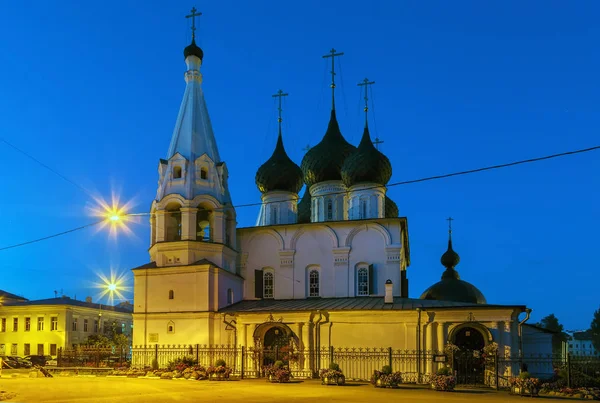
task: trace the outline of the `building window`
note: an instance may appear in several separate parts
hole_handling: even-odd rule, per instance
[[[326,219],[329,221],[333,220],[333,204],[332,200],[327,200]]]
[[[57,354],[57,345],[55,344],[50,344],[50,355],[52,356],[56,356]]]
[[[314,269],[310,271],[309,276],[309,296],[312,297],[316,297],[320,296],[319,272],[318,270]]]
[[[94,320],[94,333],[98,333],[98,320]]]
[[[170,334],[174,333],[174,322],[172,321],[170,321],[167,326],[167,333],[171,333]]]
[[[43,331],[44,329],[44,318],[42,317],[38,317],[37,320],[37,330],[39,331]]]
[[[274,296],[274,277],[273,272],[269,271],[265,271],[263,277],[263,298],[273,298]]]
[[[14,344],[11,344],[11,355],[15,356],[18,355],[18,345],[16,343],[12,343]]]
[[[179,166],[175,166],[173,169],[173,178],[176,179],[180,179],[182,176],[182,168]]]
[[[31,344],[27,343],[25,344],[24,345],[24,355],[26,356],[31,354],[30,345]]]
[[[84,332],[88,332],[88,319],[84,319],[83,326],[83,330]]]
[[[368,268],[363,267],[358,269],[357,276],[357,295],[360,296],[368,296],[369,294],[369,277]]]
[[[205,168],[201,168],[200,173],[200,175],[201,179],[206,180],[207,178],[207,169]]]
[[[360,212],[359,217],[360,219],[364,219],[368,218],[367,215],[367,201],[363,199],[361,199],[359,204],[360,208]]]
[[[51,317],[51,330],[54,331],[58,330],[58,317],[54,316],[55,317]],[[39,329],[40,331],[39,326],[40,319],[42,319],[42,321],[43,322],[43,318],[39,318],[38,319],[38,331]],[[43,323],[42,323],[42,329],[40,329],[43,330]]]
[[[168,297],[170,300],[174,299],[174,292],[173,290],[169,290]]]
[[[78,319],[76,318],[74,318],[72,324],[72,331],[77,331],[78,325]]]
[[[41,344],[41,343],[37,345],[37,355],[44,355],[44,344]]]
[[[230,287],[227,291],[227,303],[228,305],[233,304],[233,291]]]
[[[6,332],[6,318],[2,318],[1,320],[0,331],[2,332]]]
[[[14,332],[18,331],[18,318],[13,318],[13,330]]]
[[[30,317],[26,317],[25,320],[25,329],[23,330],[27,331],[30,331],[31,323],[31,319]]]

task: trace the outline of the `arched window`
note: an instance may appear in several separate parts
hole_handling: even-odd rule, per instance
[[[369,296],[369,277],[368,268],[364,267],[360,267],[357,272],[357,296]]]
[[[174,323],[173,321],[169,321],[167,325],[167,333],[174,333],[175,329],[174,327]]]
[[[274,225],[278,224],[278,210],[277,206],[271,206],[271,220],[270,225]]]
[[[330,198],[330,200],[327,200],[327,221],[332,221],[333,219],[333,202]]]
[[[265,271],[263,275],[263,298],[274,298],[274,277],[273,272],[269,271]]]
[[[227,304],[229,305],[233,304],[233,291],[230,287],[227,291]]]
[[[203,167],[200,171],[200,178],[204,180],[206,180],[208,176],[208,174],[207,169]]]
[[[364,219],[368,218],[367,213],[367,202],[365,199],[361,199],[360,202],[360,210],[359,217],[360,219]]]
[[[174,166],[173,169],[173,178],[176,179],[180,179],[182,176],[182,168],[179,166]]]
[[[169,290],[168,296],[170,300],[174,299],[174,292],[173,290]]]
[[[309,296],[312,297],[319,297],[320,295],[320,281],[319,271],[315,269],[314,269],[309,272]]]

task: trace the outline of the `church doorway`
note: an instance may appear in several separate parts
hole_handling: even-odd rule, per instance
[[[287,353],[285,350],[290,346],[290,340],[291,336],[286,329],[281,326],[273,326],[265,332],[263,344],[263,365],[269,365],[275,363],[276,361],[283,360]]]
[[[481,331],[472,326],[467,326],[458,329],[454,336],[454,343],[460,350],[454,354],[454,369],[456,372],[456,378],[457,384],[470,385],[485,385],[485,360],[482,355],[482,351],[485,346],[485,338]]]

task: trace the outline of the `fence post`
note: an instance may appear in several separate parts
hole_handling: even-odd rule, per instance
[[[196,361],[198,365],[200,365],[199,358],[199,344],[196,344]]]
[[[330,364],[334,362],[334,346],[330,346],[329,349],[330,351],[329,352]]]
[[[571,358],[570,353],[567,353],[567,358],[566,362],[567,370],[567,384],[568,388],[571,388],[572,379],[571,378]]]
[[[499,360],[498,351],[496,351],[495,354],[495,364],[494,362],[495,370],[495,377],[496,389],[499,390]]]
[[[158,344],[155,344],[155,356],[154,358],[158,364]]]
[[[241,346],[241,361],[240,378],[243,379],[244,379],[245,358],[245,346]]]
[[[57,359],[57,366],[60,367],[62,366],[62,348],[61,346],[58,350]]]
[[[388,347],[388,364],[391,369],[392,367],[392,347]]]

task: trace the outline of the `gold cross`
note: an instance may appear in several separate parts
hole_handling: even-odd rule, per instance
[[[201,11],[197,13],[197,11],[195,7],[194,6],[191,10],[191,14],[186,16],[186,18],[192,18],[192,28],[191,26],[192,34],[192,41],[196,40],[195,39],[195,33],[196,29],[195,24],[195,17],[198,17],[202,15]]]

